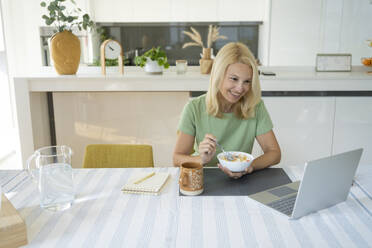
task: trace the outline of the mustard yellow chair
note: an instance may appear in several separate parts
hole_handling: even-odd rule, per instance
[[[84,168],[129,168],[150,167],[154,167],[152,145],[126,144],[91,144],[86,147],[83,165]]]

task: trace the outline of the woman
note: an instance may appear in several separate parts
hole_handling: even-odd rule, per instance
[[[181,118],[178,129],[178,136],[173,156],[174,165],[179,166],[185,162],[197,162],[209,166],[217,166],[230,177],[239,178],[248,173],[271,166],[280,162],[281,152],[273,131],[273,126],[269,115],[261,98],[261,92],[258,71],[254,57],[248,48],[243,43],[228,43],[220,50],[215,59],[212,69],[208,93],[194,99],[185,106]],[[265,154],[256,158],[244,172],[234,173],[218,164],[216,156],[216,140],[227,151],[240,151],[251,153],[255,138]],[[199,153],[191,155],[193,149]]]

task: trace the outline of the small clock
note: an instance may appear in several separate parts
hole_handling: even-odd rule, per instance
[[[108,59],[118,59],[119,72],[123,75],[123,50],[121,45],[118,41],[110,39],[104,41],[101,45],[101,62],[102,74],[106,76],[106,71],[105,60]]]

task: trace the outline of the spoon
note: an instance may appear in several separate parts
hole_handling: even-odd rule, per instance
[[[222,151],[225,155],[225,156],[228,161],[233,161],[234,159],[234,155],[229,152],[226,152],[223,148],[217,141],[217,140],[215,141],[217,145]]]

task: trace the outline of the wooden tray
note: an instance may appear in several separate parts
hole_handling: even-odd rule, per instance
[[[0,211],[0,248],[7,247],[7,248],[16,247],[22,246],[27,244],[27,233],[26,226],[23,220],[17,211],[11,203],[3,193],[2,198],[1,204],[2,204]]]

